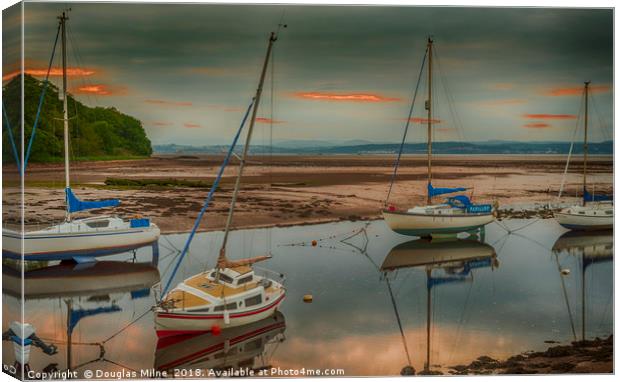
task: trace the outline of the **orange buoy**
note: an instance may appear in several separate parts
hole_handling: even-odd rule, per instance
[[[303,296],[303,301],[306,303],[311,303],[313,300],[313,296],[311,294],[307,294]]]
[[[312,240],[311,245],[314,247],[316,247],[318,243],[316,240]]]
[[[221,333],[221,327],[218,325],[214,325],[211,327],[211,331],[214,336],[219,336]]]

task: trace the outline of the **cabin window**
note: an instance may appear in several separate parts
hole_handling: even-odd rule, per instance
[[[585,215],[585,213],[586,212],[582,211],[577,212],[582,215]]]
[[[233,284],[233,279],[230,277],[224,274],[220,273],[219,277],[221,278],[219,279],[227,283]]]
[[[246,299],[245,302],[246,307],[257,305],[261,303],[262,303],[262,297],[259,293],[259,295],[254,296]]]
[[[226,305],[220,305],[215,307],[214,310],[214,311],[233,310],[237,308],[237,304],[235,301],[234,303],[230,303]]]
[[[244,284],[248,282],[252,281],[253,277],[252,275],[245,277],[238,280],[237,283],[239,285]]]
[[[612,215],[613,213],[613,211],[607,210],[604,212],[608,215]]]
[[[108,227],[109,225],[109,221],[107,220],[98,220],[100,221],[96,221],[86,222],[87,225],[92,228],[101,228]]]

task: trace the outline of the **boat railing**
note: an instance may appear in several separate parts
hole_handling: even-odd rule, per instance
[[[255,274],[259,275],[260,276],[269,278],[273,279],[277,281],[281,284],[284,284],[286,280],[284,274],[274,271],[273,270],[255,266],[253,268]]]

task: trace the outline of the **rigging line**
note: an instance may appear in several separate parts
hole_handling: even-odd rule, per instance
[[[123,327],[115,333],[110,336],[106,339],[102,341],[101,340],[101,344],[105,344],[106,343],[117,336],[117,335],[121,333],[135,323],[152,311],[151,307],[149,309],[145,311],[145,312],[135,319]]]
[[[571,309],[567,292],[566,287],[562,273],[561,265],[560,264],[558,254],[554,253],[558,269],[558,273],[560,277],[562,287],[563,295],[565,302],[569,315],[569,320],[574,340],[577,341],[577,336]]]
[[[455,102],[453,98],[449,88],[447,84],[447,80],[445,79],[445,75],[442,69],[439,57],[435,45],[433,45],[433,52],[440,76],[441,83],[448,102],[448,106],[449,110],[452,115],[459,138],[461,141],[465,141],[463,125],[461,119],[456,111]]]
[[[419,87],[423,73],[424,66],[428,52],[428,48],[424,54],[416,86],[414,92],[408,115],[402,139],[397,158],[394,165],[394,169],[391,178],[390,184],[384,205],[386,207],[390,197],[400,161],[406,140],[407,135],[409,127],[411,122],[411,118],[413,111]]]
[[[14,137],[10,123],[10,121],[7,114],[6,109],[4,102],[4,98],[2,101],[2,107],[4,118],[5,119],[9,137],[12,148],[13,155],[16,161],[17,168],[19,173],[21,173],[21,166],[19,157]]]
[[[596,107],[595,97],[590,97],[590,100],[594,110],[594,115],[595,113],[599,122],[600,128],[600,129],[603,133],[605,139],[608,140],[612,140],[612,139],[604,125],[601,115],[601,114],[598,110],[597,105]]]
[[[386,282],[390,296],[392,305],[396,316],[403,344],[407,357],[408,365],[411,365],[411,359],[407,343],[402,324],[400,316],[398,311],[396,302],[392,291],[391,284],[388,278],[386,276]]]
[[[217,176],[211,188],[203,206],[195,221],[194,226],[186,242],[182,252],[166,285],[162,292],[162,296],[166,294],[183,259],[187,253],[196,232],[202,220],[204,214],[213,198],[215,192],[218,187],[224,171],[227,166],[245,124],[250,112],[255,104],[255,98],[252,98],[244,116],[226,156],[220,168]]]
[[[465,301],[463,305],[463,310],[458,323],[455,343],[452,348],[450,354],[448,358],[448,364],[452,363],[452,359],[454,355],[458,342],[462,335],[462,329],[463,323],[465,319],[466,312],[470,297],[471,297],[474,283],[473,282],[469,284],[468,292]]]
[[[565,186],[566,178],[569,167],[574,145],[575,140],[579,127],[580,118],[584,105],[585,92],[583,92],[582,97],[580,103],[580,107],[579,111],[578,116],[571,140],[569,151],[567,158],[558,196],[555,203],[559,203]]]
[[[59,23],[55,40],[53,45],[52,52],[49,62],[48,67],[38,105],[37,113],[35,117],[35,121],[32,129],[24,159],[23,167],[21,169],[21,174],[23,177],[31,153],[32,145],[36,135],[36,131],[40,117],[40,114],[47,90],[49,82],[49,77],[54,58],[55,52],[61,29],[61,23]]]

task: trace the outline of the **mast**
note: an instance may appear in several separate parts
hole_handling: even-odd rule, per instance
[[[586,202],[587,173],[588,146],[587,140],[588,128],[588,93],[590,81],[585,81],[585,109],[584,132],[584,153],[583,176],[583,191],[584,195],[583,200],[583,206],[585,206]]]
[[[66,21],[68,18],[64,11],[59,18],[61,27],[61,40],[63,84],[62,90],[63,102],[63,114],[64,136],[64,151],[65,173],[65,188],[70,189],[69,158],[69,130],[68,111],[67,88],[67,69],[66,34]],[[66,211],[66,221],[70,221],[71,217],[68,204],[67,202]]]
[[[428,185],[431,186],[432,176],[432,166],[431,162],[432,150],[432,130],[431,126],[432,122],[432,48],[433,40],[429,36],[427,45],[428,53],[428,98],[425,105],[427,112],[427,146],[428,168]],[[427,193],[427,205],[431,205],[431,197],[430,193]]]
[[[429,283],[431,279],[431,275],[432,271],[429,267],[426,271],[427,275],[427,329],[427,338],[426,357],[426,361],[424,367],[424,371],[426,372],[430,371],[430,343],[431,321],[431,287]]]
[[[240,186],[242,175],[244,168],[254,126],[262,92],[267,68],[271,54],[273,44],[277,39],[275,32],[271,32],[268,46],[257,90],[256,89],[255,102],[253,108],[252,115],[242,155],[240,161],[239,170],[234,189],[225,229],[223,242],[221,247],[217,266],[218,270],[223,267],[222,265],[226,263],[226,259],[225,250],[232,220],[235,206]]]

